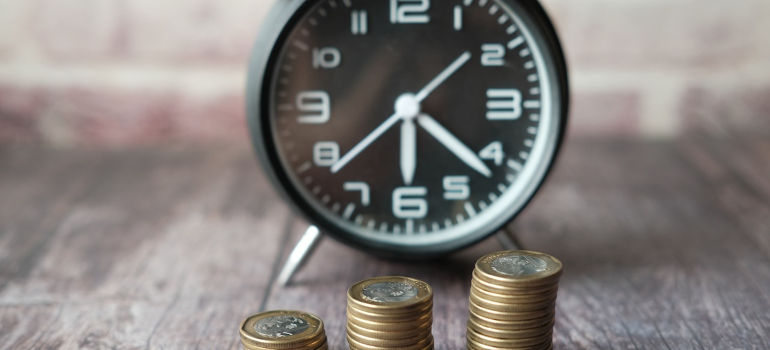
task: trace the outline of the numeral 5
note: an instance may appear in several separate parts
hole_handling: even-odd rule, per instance
[[[444,195],[444,199],[449,200],[465,200],[469,198],[471,192],[469,184],[470,180],[468,176],[446,176],[443,181],[443,186],[445,191]]]

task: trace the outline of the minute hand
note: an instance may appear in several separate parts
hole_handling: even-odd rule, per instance
[[[488,178],[492,176],[492,172],[481,159],[477,157],[475,153],[434,119],[426,114],[422,114],[417,118],[418,124],[434,137],[465,163],[472,168]]]

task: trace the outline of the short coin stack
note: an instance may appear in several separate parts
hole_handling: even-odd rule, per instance
[[[314,315],[297,311],[270,311],[249,317],[241,324],[240,331],[241,339],[245,350],[327,350],[328,346],[323,323],[321,319]]]
[[[348,290],[347,327],[347,339],[351,350],[376,350],[394,348],[405,350],[432,350],[434,346],[432,331],[432,321],[433,293],[431,287],[424,282],[415,279],[404,277],[379,277],[360,282],[354,285]]]
[[[552,349],[553,331],[555,319],[555,307],[559,280],[562,272],[562,263],[555,258],[545,254],[526,251],[508,251],[490,254],[477,261],[473,274],[470,295],[470,316],[467,328],[467,348],[474,350],[517,349],[538,350]]]

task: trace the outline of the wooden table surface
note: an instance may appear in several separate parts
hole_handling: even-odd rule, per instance
[[[292,286],[285,289],[271,282],[304,227],[278,199],[247,149],[77,152],[0,149],[0,349],[239,349],[238,326],[244,317],[262,310],[288,308],[305,310],[323,317],[332,349],[345,349],[345,290],[357,280],[380,275],[409,275],[429,282],[435,288],[434,333],[438,349],[464,349],[470,275],[475,260],[483,254],[500,249],[494,239],[434,263],[385,262],[326,239]],[[554,254],[566,266],[559,293],[555,334],[555,349],[770,349],[770,139],[732,141],[693,140],[670,143],[651,143],[584,141],[568,143],[553,178],[514,224],[527,248]]]

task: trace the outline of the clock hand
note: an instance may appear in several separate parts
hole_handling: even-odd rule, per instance
[[[415,98],[417,103],[421,103],[425,99],[439,86],[455,73],[466,63],[470,60],[472,56],[470,52],[466,51],[453,63],[447,68],[438,76],[426,86],[417,94]]]
[[[475,153],[435,120],[431,117],[425,114],[421,114],[417,119],[418,124],[433,136],[466,164],[488,178],[492,176],[492,172],[486,165]]]
[[[371,144],[401,119],[406,118],[412,118],[418,114],[420,110],[420,103],[431,94],[431,93],[469,61],[472,55],[468,50],[435,78],[416,95],[406,94],[402,94],[396,102],[396,113],[390,117],[382,124],[378,127],[331,167],[331,171],[334,175],[362,152]]]
[[[367,136],[344,156],[331,167],[331,171],[334,175],[338,172],[358,155],[402,118],[398,113],[396,113],[387,119],[384,123],[379,126],[371,133]]]
[[[407,186],[411,185],[413,181],[416,169],[416,127],[413,118],[405,118],[401,127],[401,169],[404,182]]]

